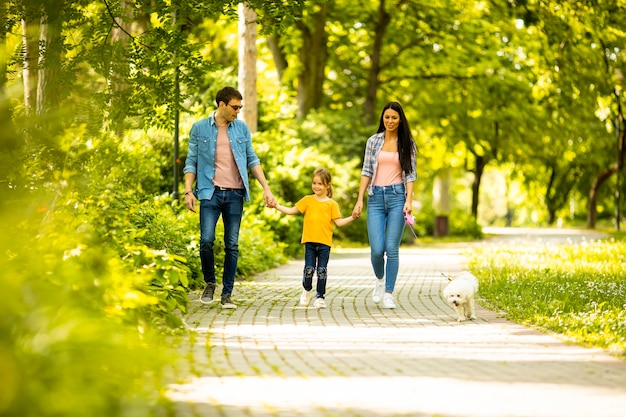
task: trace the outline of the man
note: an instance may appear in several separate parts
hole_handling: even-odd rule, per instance
[[[276,201],[270,189],[258,158],[253,148],[250,131],[245,122],[238,120],[237,116],[242,107],[242,94],[233,87],[225,87],[216,94],[217,110],[210,116],[194,123],[191,129],[188,147],[188,153],[184,170],[185,178],[185,206],[195,214],[199,200],[200,223],[200,254],[202,269],[206,287],[201,296],[202,304],[212,304],[216,286],[214,251],[215,231],[220,214],[224,225],[224,241],[225,251],[224,268],[222,280],[221,308],[236,309],[231,297],[234,285],[239,253],[238,241],[244,201],[250,201],[250,193],[248,169],[264,189],[264,200],[266,205],[273,205]]]

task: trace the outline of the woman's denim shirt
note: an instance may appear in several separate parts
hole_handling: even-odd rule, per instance
[[[214,184],[216,145],[218,128],[213,114],[207,118],[197,121],[192,125],[188,145],[188,152],[183,173],[193,173],[196,177],[196,187],[195,194],[198,199],[211,199],[215,190]],[[260,160],[253,149],[250,131],[245,122],[236,119],[228,124],[227,129],[228,137],[236,165],[245,187],[245,201],[250,201],[250,195],[248,169],[260,164]]]
[[[384,131],[373,135],[367,140],[362,171],[361,175],[372,178],[368,186],[368,195],[372,195],[373,193],[372,189],[378,165],[378,157],[384,143]],[[411,159],[412,172],[407,175],[403,170],[402,172],[403,182],[406,188],[407,182],[413,182],[417,180],[416,165],[416,147],[415,142],[411,141],[412,146]]]

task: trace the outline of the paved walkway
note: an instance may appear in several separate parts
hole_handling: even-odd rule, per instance
[[[177,416],[276,417],[315,416],[507,417],[622,417],[626,416],[626,363],[597,350],[569,345],[552,336],[509,322],[491,311],[478,307],[476,321],[457,323],[452,308],[445,303],[440,294],[447,281],[441,273],[453,275],[464,268],[461,249],[402,249],[401,266],[395,293],[397,309],[385,310],[371,302],[373,280],[367,251],[333,251],[329,265],[327,309],[302,308],[298,304],[301,285],[302,261],[292,262],[256,278],[254,282],[238,283],[234,292],[240,308],[232,312],[204,306],[194,299],[187,322],[198,334],[189,346],[187,371],[192,377],[170,388],[168,396],[176,402]]]

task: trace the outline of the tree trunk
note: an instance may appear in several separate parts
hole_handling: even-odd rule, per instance
[[[1,168],[0,177],[0,183],[5,190],[8,180],[8,176],[16,173],[11,173],[9,169],[12,150],[16,147],[18,142],[15,134],[10,102],[7,92],[7,63],[4,56],[0,56],[0,126],[3,126],[0,130],[0,164]],[[7,21],[7,3],[3,2],[0,5],[0,45],[5,45],[6,37],[6,33],[8,33]],[[3,160],[6,156],[8,160]]]
[[[277,73],[278,81],[282,83],[283,72],[287,69],[288,65],[283,48],[280,45],[280,36],[277,34],[272,34],[266,38],[267,43],[270,50],[272,54],[273,60]]]
[[[559,175],[559,165],[556,163],[550,167],[550,178],[546,190],[544,198],[546,204],[548,215],[548,222],[551,226],[556,220],[556,212],[567,204],[568,198],[572,190],[578,182],[582,172],[579,168],[570,166],[560,168],[562,172]]]
[[[108,83],[113,94],[113,99],[109,100],[108,106],[113,128],[118,137],[123,137],[125,129],[126,107],[117,105],[115,96],[119,100],[125,100],[129,95],[125,92],[130,88],[126,80],[127,74],[129,69],[125,60],[120,58],[114,53],[109,66]],[[111,33],[111,43],[113,46],[120,45],[119,49],[114,47],[113,50],[125,50],[129,44],[133,15],[133,6],[129,4],[129,0],[121,0],[119,8],[121,15],[115,17],[115,23],[112,28]]]
[[[41,11],[37,6],[27,2],[25,5],[24,15],[21,22],[24,54],[23,57],[23,69],[22,73],[24,92],[24,100],[25,112],[27,116],[32,115],[37,108],[38,63],[39,53],[39,39]]]
[[[299,55],[302,68],[298,78],[298,118],[304,118],[313,109],[317,109],[322,105],[323,91],[323,84],[325,77],[325,69],[328,52],[327,37],[325,29],[327,5],[324,3],[318,5],[316,11],[310,15],[312,21],[311,28],[303,22],[299,22],[298,26],[301,31],[303,43]]]
[[[550,167],[550,178],[547,187],[545,195],[545,199],[547,208],[548,216],[548,224],[551,225],[555,222],[556,218],[556,207],[553,203],[553,199],[552,197],[556,192],[553,191],[553,187],[555,187],[556,179],[557,173],[556,175],[556,170],[554,167]]]
[[[252,133],[256,132],[258,127],[257,92],[257,72],[256,68],[257,54],[256,40],[257,38],[257,26],[256,22],[257,16],[254,10],[249,7],[248,3],[239,3],[239,70],[238,74],[239,80],[239,89],[243,96],[243,119],[248,125]]]
[[[479,194],[482,177],[486,164],[486,160],[484,156],[475,155],[475,165],[474,178],[472,184],[472,199],[471,214],[477,220],[478,216]]]
[[[62,28],[62,11],[57,4],[44,3],[44,14],[41,19],[40,34],[40,54],[37,90],[37,101],[36,112],[40,119],[41,126],[45,132],[51,135],[55,134],[60,126],[60,118],[53,112],[60,109],[61,95],[61,66],[63,49]]]
[[[387,28],[391,21],[391,15],[385,10],[385,0],[380,0],[378,12],[378,18],[375,29],[373,49],[371,56],[371,65],[369,73],[367,91],[364,106],[364,121],[366,125],[373,125],[376,121],[376,98],[379,82],[379,76],[381,69],[381,53],[383,46],[383,39]]]
[[[589,193],[589,198],[587,220],[587,228],[594,229],[597,222],[597,202],[600,188],[612,175],[622,170],[626,156],[626,132],[622,125],[624,122],[624,118],[621,105],[618,94],[616,92],[616,96],[618,107],[618,126],[616,126],[618,134],[617,149],[617,161],[609,168],[597,174],[595,178]]]
[[[448,236],[449,232],[449,221],[448,219],[450,211],[450,195],[449,191],[450,185],[450,169],[444,168],[436,172],[433,184],[433,208],[435,213],[434,232],[434,237],[441,237]]]
[[[594,229],[596,225],[597,219],[597,201],[600,189],[602,186],[613,174],[617,172],[617,167],[616,165],[597,174],[590,190],[589,196],[589,200],[587,220],[587,228]]]

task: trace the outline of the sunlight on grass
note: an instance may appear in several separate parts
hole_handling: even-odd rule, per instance
[[[562,335],[584,345],[602,348],[622,356],[626,356],[626,280],[624,276],[626,269],[626,240],[607,239],[602,241],[592,241],[577,245],[559,245],[549,246],[535,245],[497,246],[475,249],[471,255],[471,269],[481,280],[480,294],[483,304],[506,313],[506,317],[520,323],[538,326]]]

